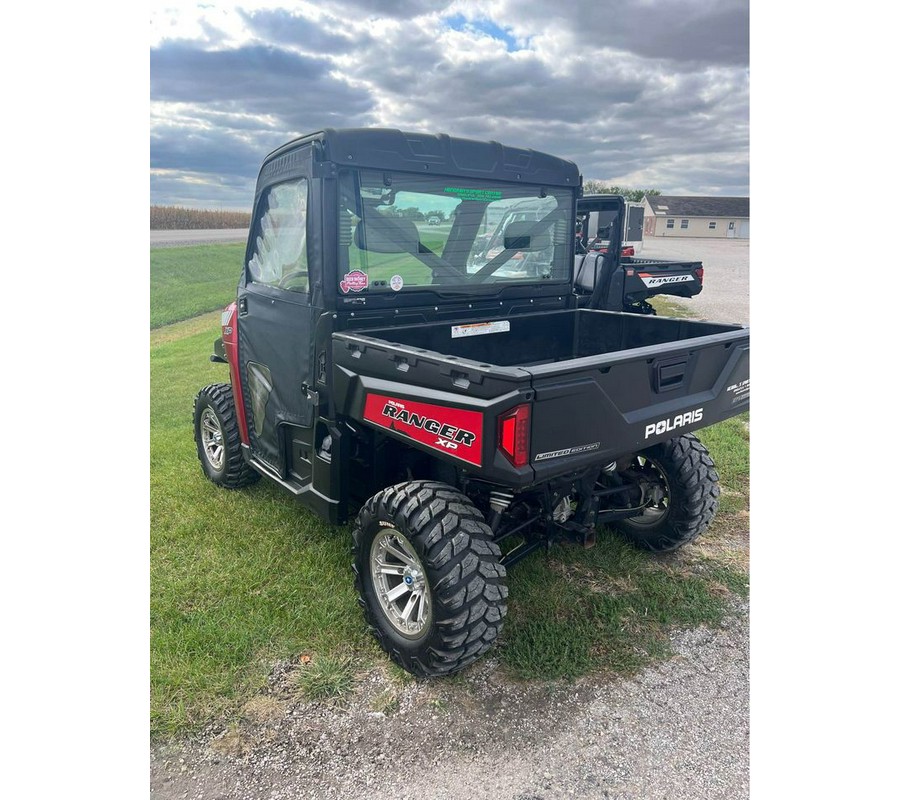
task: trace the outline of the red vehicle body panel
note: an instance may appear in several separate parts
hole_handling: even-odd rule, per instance
[[[479,412],[391,397],[370,392],[366,399],[363,419],[373,424],[404,435],[427,446],[477,466],[482,465],[483,414]]]
[[[239,366],[238,355],[238,327],[237,302],[230,304],[222,314],[222,337],[230,372],[231,382],[235,403],[240,438],[242,443],[249,446],[249,439]]]

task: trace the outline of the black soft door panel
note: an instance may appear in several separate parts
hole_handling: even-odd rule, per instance
[[[288,292],[264,285],[250,283],[240,294],[243,301],[239,313],[239,351],[251,453],[272,466],[283,476],[286,472],[285,447],[281,439],[283,422],[306,427],[313,424],[314,406],[303,389],[304,385],[313,385],[311,355],[312,343],[312,314],[307,295]]]

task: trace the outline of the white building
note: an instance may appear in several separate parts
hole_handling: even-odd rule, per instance
[[[652,236],[662,236],[749,239],[750,203],[749,197],[656,196],[645,196],[641,202],[644,209],[644,234]]]

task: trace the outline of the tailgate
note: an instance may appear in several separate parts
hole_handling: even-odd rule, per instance
[[[651,446],[657,442],[729,418],[749,407],[749,330],[744,328],[678,342],[648,346],[609,355],[597,355],[560,363],[529,368],[535,393],[531,431],[531,457],[536,480],[604,458],[612,459]]]
[[[648,259],[633,258],[631,259],[622,259],[622,265],[625,270],[625,283],[624,290],[626,295],[646,293],[651,294],[668,294],[689,297],[699,294],[702,289],[702,262],[671,262]]]

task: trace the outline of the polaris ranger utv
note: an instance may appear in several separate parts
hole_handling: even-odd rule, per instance
[[[506,570],[526,555],[559,540],[591,546],[597,524],[613,525],[638,546],[657,551],[675,550],[701,534],[714,517],[719,493],[713,461],[691,431],[735,415],[749,406],[749,332],[745,327],[602,311],[575,291],[573,227],[581,179],[576,165],[543,153],[462,139],[385,130],[325,130],[290,142],[267,157],[259,174],[248,246],[235,302],[226,309],[212,360],[229,364],[230,381],[202,388],[194,403],[195,442],[202,467],[211,482],[232,490],[266,476],[334,526],[353,520],[353,566],[362,611],[384,650],[401,666],[420,677],[459,671],[487,651],[499,635],[507,609]],[[477,239],[523,201],[538,215],[506,222],[500,251],[476,259]],[[451,225],[428,226],[428,215],[441,211]]]
[[[631,218],[626,214],[627,203],[621,195],[589,195],[578,199],[576,215],[575,291],[585,297],[591,295],[599,281],[602,288],[602,296],[596,299],[594,307],[607,310],[656,315],[656,311],[648,301],[658,295],[670,295],[685,298],[693,297],[702,291],[704,271],[701,262],[673,261],[636,257],[633,249],[622,247],[622,239],[632,239],[643,232],[628,231],[627,226],[635,221],[639,226],[643,216]]]

